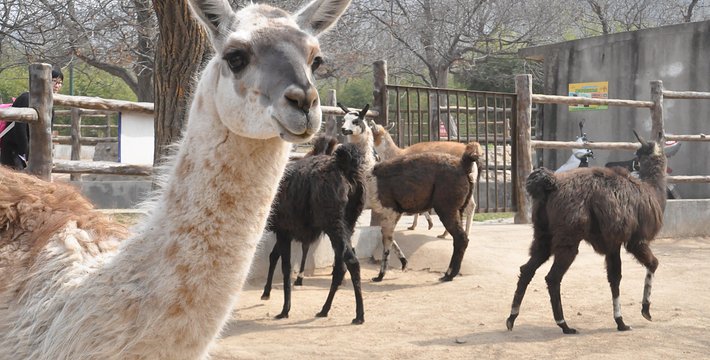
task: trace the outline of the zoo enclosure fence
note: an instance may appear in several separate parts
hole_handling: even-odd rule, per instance
[[[710,92],[678,91],[664,90],[662,80],[651,81],[651,101],[642,101],[611,99],[600,99],[576,97],[532,94],[532,75],[517,75],[515,79],[516,83],[517,103],[517,136],[519,145],[517,155],[517,171],[519,176],[516,183],[519,206],[515,219],[516,223],[529,223],[531,219],[531,204],[524,191],[525,181],[532,170],[532,148],[558,149],[623,150],[636,150],[641,146],[637,143],[619,142],[603,142],[585,143],[573,142],[532,140],[531,129],[531,123],[532,103],[551,103],[577,105],[601,105],[649,108],[651,112],[652,124],[652,135],[664,134],[663,99],[710,99]],[[710,176],[667,176],[668,183],[710,182]],[[696,135],[664,135],[665,140],[686,141],[710,141],[710,136],[701,133]]]
[[[151,175],[154,168],[150,165],[136,165],[105,161],[80,161],[81,143],[117,142],[119,138],[111,136],[111,130],[116,127],[111,124],[110,116],[123,111],[136,112],[150,114],[154,114],[154,103],[134,102],[93,97],[53,94],[51,80],[51,66],[47,64],[30,64],[29,69],[29,87],[30,99],[28,108],[0,108],[0,120],[24,122],[30,125],[31,138],[27,172],[46,180],[50,179],[52,173],[87,174],[134,175]],[[51,119],[53,106],[70,107],[68,112],[71,117],[70,136],[58,136],[53,138]],[[106,118],[106,125],[83,125],[84,128],[104,130],[104,137],[86,137],[81,134],[81,116],[102,116]],[[52,141],[60,143],[70,142],[72,146],[71,160],[57,160],[52,157]],[[344,115],[343,111],[337,107],[323,106],[323,115]],[[368,111],[367,116],[372,118],[380,115],[377,111]],[[66,115],[67,111],[59,110],[58,115]],[[66,125],[56,124],[56,128],[66,128]]]

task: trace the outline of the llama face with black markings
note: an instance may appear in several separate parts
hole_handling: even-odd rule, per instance
[[[366,121],[365,116],[369,108],[369,104],[363,109],[359,112],[356,110],[351,110],[346,107],[340,103],[337,105],[346,113],[343,119],[343,124],[341,128],[342,135],[347,135],[358,136],[362,134],[367,134],[370,130]]]

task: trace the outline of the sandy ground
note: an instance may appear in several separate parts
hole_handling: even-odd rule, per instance
[[[562,282],[562,301],[568,325],[581,331],[580,335],[564,335],[554,322],[544,278],[551,265],[550,261],[541,267],[529,287],[513,332],[506,330],[505,321],[508,316],[520,266],[527,261],[527,250],[533,233],[529,225],[475,225],[460,277],[449,283],[439,283],[451,255],[451,241],[434,238],[443,229],[439,226],[427,231],[421,221],[418,231],[405,230],[412,219],[404,216],[395,235],[410,261],[410,270],[391,269],[380,284],[369,280],[378,274],[379,265],[367,260],[362,260],[365,325],[350,325],[355,315],[355,301],[350,281],[338,291],[328,318],[315,318],[326,298],[330,282],[329,270],[325,269],[304,280],[304,286],[294,289],[290,318],[281,320],[273,319],[281,310],[283,295],[281,284],[276,286],[269,301],[260,300],[264,279],[257,279],[246,286],[234,310],[233,317],[211,352],[214,359],[341,359],[345,358],[380,359],[656,359],[710,359],[710,238],[660,239],[653,242],[652,248],[660,262],[653,288],[651,311],[653,322],[646,321],[640,313],[645,269],[626,253],[622,254],[623,276],[621,287],[622,312],[625,320],[635,330],[618,333],[613,319],[611,297],[602,256],[596,255],[588,245],[582,244],[578,256]],[[282,282],[280,274],[275,282]]]

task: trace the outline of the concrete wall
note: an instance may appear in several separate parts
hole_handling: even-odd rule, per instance
[[[83,195],[87,196],[99,209],[134,209],[138,204],[146,199],[150,192],[152,185],[151,181],[79,181],[70,183],[79,188]]]
[[[550,95],[568,95],[568,83],[609,81],[609,99],[650,100],[650,80],[662,80],[665,90],[710,92],[710,21],[705,21],[601,36],[551,45],[521,49],[519,53],[520,57],[544,62],[544,93]],[[651,124],[650,111],[645,108],[610,107],[606,110],[574,111],[570,112],[567,105],[543,104],[538,115],[544,140],[558,140],[573,141],[579,133],[577,122],[584,117],[587,121],[585,129],[590,141],[636,141],[632,132],[633,128],[643,136],[650,137]],[[710,133],[710,100],[664,100],[665,129],[667,133],[682,134]],[[701,142],[685,142],[677,154],[668,160],[674,175],[710,175],[710,161],[706,160],[710,154],[710,144]],[[539,165],[554,169],[562,165],[571,154],[571,150],[538,150]],[[631,151],[612,151],[594,150],[596,160],[591,160],[590,166],[603,166],[606,162],[632,159],[634,155]],[[683,198],[710,198],[710,185],[706,183],[693,184],[679,184],[677,188]]]

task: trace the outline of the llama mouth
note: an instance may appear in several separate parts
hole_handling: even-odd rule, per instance
[[[276,121],[278,128],[280,138],[286,141],[294,143],[304,143],[310,141],[315,133],[310,131],[307,127],[302,133],[295,133],[289,130],[283,125],[279,119],[274,116],[271,117]]]

